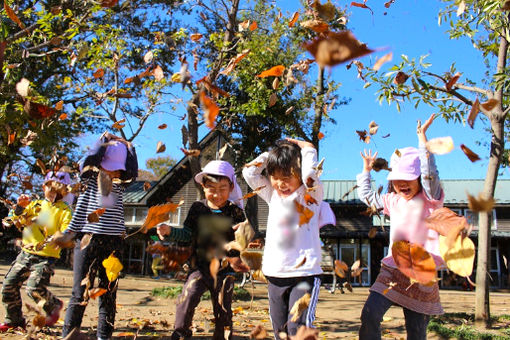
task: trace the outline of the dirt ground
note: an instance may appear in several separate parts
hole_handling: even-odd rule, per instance
[[[136,339],[169,339],[174,319],[175,309],[174,300],[150,296],[151,288],[177,285],[182,283],[166,279],[154,280],[147,277],[128,276],[120,280],[117,302],[117,312],[114,339],[133,339],[137,333]],[[368,294],[368,288],[355,288],[353,293],[342,294],[338,291],[332,295],[325,289],[321,290],[317,312],[316,325],[320,331],[320,339],[356,339],[359,326],[359,314]],[[233,302],[235,339],[249,339],[249,334],[255,326],[261,324],[269,331],[271,329],[268,312],[267,290],[265,284],[256,284],[254,306],[250,310],[250,302]],[[474,312],[474,292],[450,291],[445,290],[440,293],[445,312]],[[196,312],[194,322],[194,339],[210,339],[212,334],[212,309],[210,301],[202,301]],[[401,308],[392,307],[386,315],[382,325],[384,338],[389,339],[405,339],[405,332],[403,314]],[[68,270],[57,270],[52,280],[51,290],[67,303],[70,297],[72,281],[72,272]],[[510,293],[504,292],[491,293],[491,310],[493,315],[510,314]],[[97,323],[97,301],[92,300],[86,310],[81,330],[95,340],[95,327]],[[61,319],[55,327],[45,331],[47,339],[60,335],[64,314],[62,312]],[[21,339],[23,334],[3,334],[1,339]],[[9,267],[0,264],[0,276],[2,280]],[[24,301],[34,305],[23,290],[22,297]],[[429,334],[429,339],[440,339],[434,334]],[[3,320],[5,310],[1,308],[0,319]]]

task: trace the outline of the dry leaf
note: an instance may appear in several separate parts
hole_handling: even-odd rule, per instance
[[[22,78],[16,85],[16,90],[19,95],[23,97],[27,97],[29,95],[30,81],[25,78]]]
[[[372,9],[365,4],[366,3],[351,2],[351,4],[349,5],[356,7],[367,9],[369,9],[372,13],[373,15],[373,13]]]
[[[213,94],[214,97],[217,98],[219,94],[225,97],[230,97],[229,93],[228,93],[215,85],[208,80],[207,75],[196,82],[197,85],[202,84],[203,84],[206,89]]]
[[[180,148],[180,150],[186,155],[184,156],[194,157],[198,157],[200,155],[201,151],[197,149],[188,149]]]
[[[386,7],[384,8],[390,8],[391,4],[392,4],[396,1],[394,0],[390,0],[386,2],[385,2],[384,6]]]
[[[295,12],[292,17],[288,25],[289,27],[293,27],[294,25],[297,21],[299,17],[299,12]]]
[[[502,11],[510,11],[510,0],[504,0],[501,8]]]
[[[106,210],[106,208],[100,208],[90,213],[87,217],[87,219],[89,223],[95,223],[99,222],[99,217],[104,214],[104,213]]]
[[[100,68],[98,69],[93,73],[93,77],[96,79],[102,78],[103,77],[105,73],[104,69]]]
[[[101,296],[107,292],[109,290],[102,288],[94,288],[89,290],[89,297],[93,299],[97,299],[96,298]]]
[[[8,17],[14,22],[22,29],[25,29],[25,26],[20,20],[14,12],[9,6],[7,2],[8,1],[4,1],[4,9]]]
[[[203,36],[203,35],[199,33],[195,33],[190,35],[190,39],[194,42],[198,42]]]
[[[255,235],[255,233],[251,225],[248,220],[245,220],[235,226],[235,233],[234,231],[235,237],[235,241],[240,245],[241,249],[242,250],[246,249],[249,243],[253,238]]]
[[[63,120],[67,119],[68,115],[66,113],[62,113],[59,117],[59,120]]]
[[[268,107],[271,107],[275,105],[278,99],[277,95],[275,94],[277,93],[272,93],[269,99]]]
[[[312,30],[318,33],[321,33],[329,30],[329,25],[325,22],[321,20],[315,19],[311,19],[313,20],[307,20],[300,23],[301,26]]]
[[[210,273],[214,281],[214,287],[216,287],[217,283],[217,276],[218,272],[220,269],[220,261],[215,257],[211,260],[209,268],[210,269]]]
[[[330,21],[334,19],[335,19],[336,13],[336,9],[334,5],[329,0],[324,4],[322,5],[319,0],[315,0],[312,5],[312,6],[315,10],[319,16],[321,18],[326,21]]]
[[[426,227],[432,229],[436,231],[441,235],[446,237],[449,236],[453,242],[456,238],[462,230],[467,230],[469,227],[467,220],[464,216],[460,216],[451,210],[445,207],[443,207],[433,211],[425,220]]]
[[[273,80],[272,87],[274,90],[278,90],[277,89],[280,83],[280,78],[277,77]]]
[[[407,241],[398,241],[393,243],[392,250],[392,256],[399,270],[413,281],[416,281],[422,284],[427,284],[437,280],[437,272],[434,260],[430,254],[421,246],[417,244],[412,244]]]
[[[151,186],[150,182],[146,182],[148,181],[144,182],[143,186],[143,190],[146,191],[148,191],[151,187]]]
[[[318,136],[317,134],[318,140],[322,140],[324,137],[325,136],[324,133],[323,133],[319,131]]]
[[[389,291],[390,290],[395,286],[398,284],[395,282],[390,282],[388,286],[388,288],[387,288],[383,291],[383,295],[386,295]]]
[[[44,176],[47,172],[47,170],[45,165],[44,162],[39,159],[36,159],[36,164],[41,170],[41,172]]]
[[[303,259],[293,268],[296,269],[304,265],[305,264],[307,259],[305,258],[307,257],[303,257]]]
[[[368,237],[370,238],[374,238],[376,236],[378,228],[376,227],[371,227],[370,231],[368,233]]]
[[[162,129],[160,130],[165,129],[167,128],[167,124],[162,124],[158,126],[158,129]]]
[[[345,278],[346,277],[346,273],[348,270],[349,269],[346,263],[342,261],[338,260],[336,260],[334,261],[335,269],[334,267],[335,274],[341,278]]]
[[[473,241],[468,237],[463,237],[462,235],[458,235],[453,244],[453,246],[449,245],[446,237],[440,235],[439,240],[440,252],[449,270],[460,276],[465,277],[469,276],[472,274],[475,255],[475,247]]]
[[[297,322],[303,312],[307,309],[310,302],[311,297],[309,293],[306,293],[299,299],[295,302],[290,311],[289,314],[292,315],[291,321],[293,322]]]
[[[376,121],[371,121],[369,125],[369,134],[371,135],[375,135],[377,133],[379,126],[374,122]]]
[[[251,192],[247,193],[240,199],[245,200],[252,197],[256,196],[262,189],[266,187],[265,185],[263,186],[258,187]]]
[[[282,76],[285,69],[285,66],[281,65],[277,65],[267,70],[262,72],[258,75],[255,77],[262,78],[268,77],[270,76],[274,76],[279,77],[277,76]]]
[[[85,233],[81,239],[80,244],[80,250],[82,250],[83,251],[90,243],[92,239],[93,235],[94,234],[88,233]]]
[[[104,8],[114,7],[118,2],[118,0],[101,0],[101,6]]]
[[[479,112],[480,103],[477,97],[475,101],[472,105],[467,121],[470,127],[473,128],[475,120]]]
[[[494,207],[495,201],[493,197],[486,199],[482,197],[482,193],[479,194],[477,198],[476,198],[468,193],[467,192],[468,201],[468,205],[470,209],[474,212],[488,212],[492,211],[493,207]]]
[[[266,329],[262,325],[258,325],[251,331],[250,335],[250,339],[264,339],[268,336],[267,333]]]
[[[249,54],[250,50],[251,49],[248,49],[244,50],[239,54],[235,57],[230,60],[229,63],[225,69],[220,72],[220,74],[227,75],[232,72],[236,65],[244,58]]]
[[[454,145],[453,140],[450,136],[446,137],[440,137],[432,139],[426,142],[426,147],[429,152],[440,155],[446,154],[450,152],[454,149]]]
[[[307,208],[299,203],[295,200],[294,202],[295,204],[296,210],[299,214],[299,226],[306,224],[310,221],[314,214],[313,211]]]
[[[262,252],[258,251],[248,250],[246,250],[241,252],[240,256],[244,263],[246,263],[250,268],[252,270],[257,271],[255,270],[260,270],[262,266]]]
[[[250,31],[253,31],[258,28],[257,22],[253,21],[249,26],[250,27],[248,27]]]
[[[410,76],[405,73],[400,71],[396,74],[396,75],[393,81],[394,84],[399,85],[404,84]]]
[[[367,144],[371,143],[370,142],[370,135],[367,135],[367,131],[366,130],[360,131],[361,130],[356,130],[356,132],[358,135],[361,141],[362,141]]]
[[[314,199],[309,193],[305,193],[304,197],[304,201],[305,201],[307,205],[316,204],[316,205],[318,204],[317,200]]]
[[[454,84],[457,82],[461,75],[462,74],[457,72],[454,76],[452,76],[446,85],[446,87],[447,91],[451,91]]]
[[[166,149],[166,148],[165,144],[160,141],[157,143],[156,152],[157,153],[161,153],[165,151]]]
[[[392,52],[389,52],[389,53],[383,56],[377,60],[373,67],[374,72],[375,71],[378,71],[384,63],[391,61],[393,56]]]
[[[113,252],[107,259],[103,260],[102,264],[106,271],[107,279],[111,282],[116,280],[120,272],[123,268],[123,266],[118,258],[114,256]]]
[[[292,106],[290,107],[285,111],[285,115],[289,115],[292,111],[294,111],[295,108],[296,107]]]
[[[124,118],[120,120],[115,122],[112,126],[113,129],[117,129],[121,130],[120,129],[124,128],[125,124],[122,124],[126,122],[126,119]]]
[[[200,101],[204,110],[204,119],[206,126],[210,129],[214,129],[215,125],[216,118],[219,112],[219,108],[213,100],[206,95],[204,91],[203,90],[200,94]]]
[[[37,313],[32,320],[32,323],[35,327],[42,328],[46,326],[46,318],[44,315]]]
[[[481,159],[480,158],[480,157],[470,149],[463,144],[460,145],[460,146],[465,155],[468,157],[471,162],[475,162]]]
[[[175,213],[180,206],[185,203],[183,199],[178,203],[171,203],[171,202],[164,204],[154,206],[150,207],[147,213],[147,216],[141,228],[141,232],[145,233],[152,228],[158,224],[169,220],[169,213]]]
[[[494,109],[499,103],[499,101],[495,99],[489,99],[488,101],[480,104],[483,109],[487,111],[490,111]]]
[[[328,66],[332,66],[375,52],[372,50],[367,48],[365,44],[360,43],[350,31],[344,31],[340,32],[327,32],[316,38],[304,46],[315,58],[320,67]]]
[[[259,167],[263,165],[263,162],[251,162],[244,165],[245,168],[253,167],[251,166]]]
[[[164,79],[164,72],[162,68],[158,65],[153,69],[152,74],[154,77],[156,81],[162,81],[160,80]]]
[[[64,102],[65,101],[61,100],[55,104],[55,109],[59,111],[61,111],[63,108]]]
[[[360,276],[364,269],[365,268],[361,267],[361,262],[359,259],[355,261],[351,267],[351,276],[354,277]]]
[[[152,51],[148,51],[144,56],[143,58],[145,63],[148,64],[152,62],[154,56]]]

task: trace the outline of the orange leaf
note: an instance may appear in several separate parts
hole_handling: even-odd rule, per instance
[[[314,214],[311,210],[302,205],[296,201],[294,201],[296,209],[296,210],[299,214],[299,226],[306,224],[310,221]]]
[[[392,52],[389,53],[383,56],[377,60],[373,67],[373,70],[378,71],[383,64],[392,60],[393,55]]]
[[[7,145],[10,145],[14,143],[16,136],[16,131],[13,132],[8,134],[8,141]]]
[[[427,228],[437,231],[439,234],[448,238],[448,244],[452,245],[454,241],[460,233],[460,232],[469,228],[468,222],[464,216],[460,216],[451,210],[445,207],[438,209],[434,210],[425,220],[425,224]]]
[[[463,144],[460,145],[460,146],[465,155],[468,157],[471,162],[475,162],[481,159],[480,158],[480,157],[470,149]]]
[[[164,73],[162,68],[158,65],[152,70],[152,75],[154,76],[155,80],[160,81],[164,78]]]
[[[342,261],[338,260],[336,260],[334,261],[335,269],[335,274],[341,278],[345,278],[346,276],[346,272],[348,271],[348,267],[346,263]]]
[[[169,214],[176,212],[179,207],[185,202],[181,200],[179,203],[168,203],[154,206],[150,207],[147,213],[147,216],[144,223],[141,228],[141,232],[145,233],[152,228],[158,224],[169,220]]]
[[[407,241],[398,241],[393,243],[392,250],[392,256],[398,268],[401,272],[412,280],[416,281],[422,284],[427,284],[436,280],[436,276],[437,274],[435,262],[431,255],[421,246],[417,244],[412,244]]]
[[[104,8],[112,7],[116,5],[118,2],[118,0],[102,0],[101,2],[101,6]]]
[[[263,78],[271,76],[279,76],[283,75],[284,69],[285,71],[285,66],[281,65],[277,65],[268,70],[264,71],[255,77]]]
[[[197,149],[192,149],[188,150],[183,148],[181,148],[181,151],[187,156],[194,157],[198,157],[200,155],[201,151]]]
[[[369,9],[372,13],[373,15],[373,13],[372,9],[365,4],[366,3],[351,2],[351,6],[367,9]]]
[[[242,199],[245,200],[252,197],[257,195],[262,189],[266,187],[265,185],[263,186],[258,187],[251,192],[248,193],[243,196]]]
[[[482,108],[488,111],[490,111],[499,104],[499,101],[496,99],[491,99],[486,102],[480,104]]]
[[[112,128],[117,129],[121,130],[120,129],[124,128],[125,124],[121,124],[127,120],[124,118],[116,122],[112,125]]]
[[[480,192],[477,198],[469,194],[467,194],[468,200],[468,206],[472,211],[477,212],[487,212],[492,211],[493,207],[494,207],[495,201],[493,197],[486,199],[483,196]]]
[[[359,131],[361,130],[356,130],[356,132],[358,135],[361,141],[366,142],[364,143],[369,144],[370,142],[370,135],[367,135],[367,131],[365,130]]]
[[[105,73],[104,69],[100,68],[98,69],[93,73],[93,77],[97,79],[98,79],[103,77]]]
[[[99,222],[99,217],[104,214],[104,212],[107,210],[104,208],[100,208],[90,213],[87,217],[87,219],[89,223],[95,223]]]
[[[107,292],[107,289],[101,288],[94,288],[89,290],[89,297],[93,299],[97,299],[96,298],[101,296]]]
[[[304,48],[308,50],[315,58],[315,59],[320,66],[333,66],[347,61],[356,58],[375,52],[370,49],[364,44],[360,43],[350,31],[343,31],[341,32],[327,32],[316,38],[312,41],[304,45]]]
[[[143,190],[146,191],[148,191],[151,187],[151,186],[150,182],[144,182],[143,186]]]
[[[68,115],[66,113],[62,113],[59,117],[59,120],[63,120],[67,119]]]
[[[220,268],[220,261],[215,257],[211,260],[210,265],[210,273],[214,281],[214,287],[216,287],[217,283],[217,274]]]
[[[207,75],[196,82],[197,85],[203,83],[205,88],[212,93],[213,93],[214,96],[217,97],[217,95],[221,95],[225,97],[230,97],[229,93],[223,90],[210,82],[207,78]]]
[[[57,102],[55,106],[55,109],[59,111],[61,111],[63,107],[64,102],[63,101],[62,99],[61,101]]]
[[[292,17],[288,25],[289,27],[293,27],[297,20],[298,20],[299,16],[299,12],[295,12]]]
[[[318,139],[321,140],[323,139],[325,135],[323,134],[325,133],[319,132],[318,135]]]
[[[195,33],[190,35],[190,39],[194,42],[198,42],[203,36],[203,35],[199,33]]]
[[[461,75],[458,71],[451,79],[450,77],[450,79],[446,85],[446,87],[447,91],[451,91],[452,88],[455,83],[457,82]]]
[[[253,21],[249,26],[249,30],[252,31],[253,31],[258,28],[258,25],[256,21]]]
[[[254,162],[246,164],[245,163],[244,167],[248,168],[252,166],[259,167],[264,163],[262,162]]]
[[[316,204],[318,204],[318,202],[308,193],[307,192],[304,196],[304,199],[307,205]]]
[[[329,25],[325,22],[321,20],[307,20],[300,23],[300,26],[310,29],[318,33],[321,33],[326,31],[329,30]]]
[[[212,129],[216,126],[215,125],[216,118],[219,112],[219,108],[213,100],[206,95],[204,91],[203,90],[200,94],[200,100],[204,110],[204,119],[205,123],[208,128]]]
[[[239,54],[235,57],[230,60],[229,63],[225,69],[220,72],[220,74],[227,75],[232,72],[236,65],[244,58],[249,54],[250,50],[251,49],[248,49],[244,50]]]
[[[304,258],[293,268],[296,269],[302,266],[306,263],[307,258],[306,257],[302,257]]]
[[[480,103],[477,97],[475,101],[472,105],[467,121],[470,127],[473,128],[475,120],[479,112]]]
[[[25,25],[23,24],[14,12],[9,6],[7,2],[7,1],[4,0],[4,10],[5,10],[8,17],[18,25],[21,29],[25,29]]]

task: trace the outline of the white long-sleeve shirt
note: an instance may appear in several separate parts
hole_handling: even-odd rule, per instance
[[[306,183],[311,177],[314,190],[308,190],[304,183],[297,190],[287,197],[280,197],[271,185],[270,180],[262,175],[262,171],[266,168],[268,153],[264,153],[258,156],[252,163],[261,163],[261,166],[244,167],[243,175],[249,186],[253,189],[266,186],[257,194],[269,204],[269,211],[266,234],[266,240],[263,258],[262,270],[265,276],[285,278],[317,275],[323,273],[320,265],[321,259],[321,249],[319,233],[319,226],[320,204],[323,198],[323,188],[317,175],[317,151],[311,147],[306,147],[301,149],[302,159],[302,182]],[[296,202],[308,209],[314,214],[307,223],[299,226],[299,218],[300,214],[296,209]],[[308,192],[318,204],[307,204],[304,197]]]

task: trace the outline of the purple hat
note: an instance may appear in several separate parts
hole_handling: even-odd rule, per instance
[[[60,171],[56,172],[52,171],[50,171],[46,174],[44,182],[45,183],[49,181],[53,181],[66,185],[70,185],[71,183],[71,179],[69,173]]]
[[[392,154],[390,161],[391,172],[387,175],[387,180],[400,180],[411,181],[417,179],[421,174],[419,154],[418,148],[410,147],[405,147],[407,148],[398,149],[399,153],[396,152]]]
[[[101,163],[101,167],[109,171],[126,170],[125,165],[126,160],[127,156],[127,147],[122,143],[118,141],[110,141],[107,147]]]

